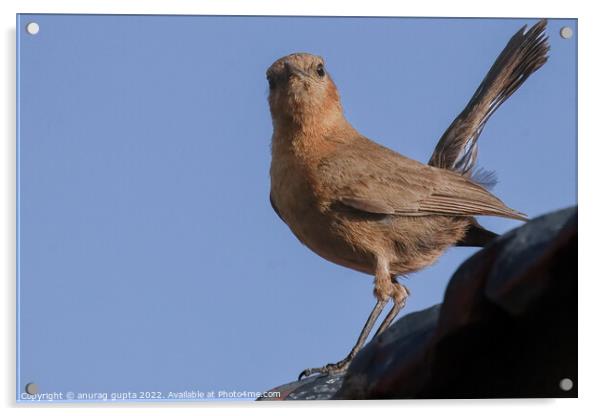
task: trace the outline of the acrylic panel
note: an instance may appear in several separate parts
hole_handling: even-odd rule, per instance
[[[266,70],[278,58],[298,51],[322,56],[326,72],[337,85],[346,118],[361,134],[410,158],[426,163],[442,134],[466,104],[507,42],[523,25],[534,26],[538,19],[393,18],[22,14],[17,16],[17,170],[18,186],[17,401],[78,401],[255,400],[260,393],[272,390],[271,399],[330,398],[338,390],[350,392],[343,375],[306,378],[295,384],[301,370],[337,361],[347,355],[374,303],[373,277],[329,262],[302,245],[269,205],[272,124]],[[479,138],[478,166],[496,172],[498,182],[491,192],[516,210],[535,218],[576,204],[577,88],[577,20],[549,19],[546,30],[550,46],[549,59],[489,118]],[[480,249],[453,246],[432,265],[401,279],[411,293],[398,321],[406,319],[404,327],[429,328],[455,316],[448,307],[431,309],[442,302],[454,271]],[[576,396],[576,374],[565,369],[576,363],[576,320],[567,350],[560,350],[567,363],[560,372],[541,372],[541,383],[553,386],[542,393],[535,381],[533,390],[499,391],[503,397]],[[542,247],[561,247],[551,236],[570,222],[564,213],[531,240],[534,252],[515,251],[491,272],[499,274],[514,261],[548,256]],[[401,393],[401,374],[385,393],[363,390],[363,397],[492,397],[489,391],[447,391],[440,386]],[[556,345],[556,339],[526,341],[498,360],[511,367],[514,357],[531,357],[541,345]],[[512,219],[482,216],[478,222],[500,235],[524,224]],[[386,361],[361,373],[382,381],[405,364]],[[516,318],[527,301],[538,305],[540,285],[503,313]],[[416,332],[391,342],[422,348]],[[567,267],[567,280],[576,281],[576,268]],[[440,365],[445,377],[462,372]],[[544,368],[555,369],[555,357]]]

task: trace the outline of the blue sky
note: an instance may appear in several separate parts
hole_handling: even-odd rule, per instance
[[[23,15],[18,19],[19,209],[19,392],[27,382],[37,382],[40,392],[241,391],[261,391],[295,379],[301,370],[340,359],[348,353],[374,303],[371,277],[325,262],[300,244],[272,210],[268,201],[271,124],[268,108],[265,70],[276,58],[298,51],[320,54],[339,88],[348,120],[363,134],[407,156],[426,162],[442,132],[462,109],[511,35],[530,19],[454,19]],[[480,140],[479,165],[497,172],[499,183],[493,192],[512,207],[533,217],[576,202],[576,20],[550,20],[551,60],[490,118]],[[475,249],[451,248],[436,265],[411,276],[406,282],[412,293],[402,314],[440,302],[450,276]],[[499,233],[518,226],[519,222],[485,217],[480,222]],[[33,37],[24,32],[25,24],[38,21],[41,31]],[[567,41],[559,36],[561,26],[572,26],[575,36]]]

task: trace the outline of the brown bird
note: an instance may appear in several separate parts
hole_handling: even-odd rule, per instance
[[[350,353],[338,363],[303,370],[299,378],[315,373],[333,373],[345,370],[364,343],[386,304],[392,299],[394,305],[376,332],[376,337],[388,327],[404,305],[409,292],[397,279],[430,265],[451,245],[483,246],[498,235],[479,226],[474,216],[487,215],[523,220],[524,215],[508,207],[486,189],[487,176],[474,171],[477,152],[477,140],[488,118],[528,77],[546,62],[549,48],[544,32],[547,21],[542,20],[525,33],[525,26],[510,39],[466,107],[441,137],[428,165],[407,158],[364,137],[345,118],[337,89],[321,58],[307,53],[295,53],[278,59],[266,70],[270,88],[269,103],[273,124],[270,200],[275,211],[300,241],[317,254],[334,263],[374,276],[374,292],[377,302]]]

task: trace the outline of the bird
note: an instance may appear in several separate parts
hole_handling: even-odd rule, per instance
[[[475,169],[478,150],[477,141],[487,121],[499,106],[515,92],[527,78],[546,63],[550,47],[545,32],[547,20],[541,19],[528,30],[526,24],[513,36],[501,52],[466,106],[440,138],[429,161],[425,164],[402,155],[362,135],[345,117],[338,90],[323,58],[306,52],[296,52],[276,60],[266,71],[269,88],[268,100],[272,123],[270,182],[270,202],[275,212],[301,243],[318,255],[333,263],[374,277],[373,293],[376,303],[350,352],[341,361],[303,370],[298,379],[314,374],[331,375],[345,371],[364,344],[387,303],[393,304],[375,333],[376,338],[388,328],[404,306],[410,293],[407,287],[398,280],[431,265],[451,246],[483,247],[499,235],[480,225],[474,216],[494,216],[525,221],[526,215],[509,207],[489,190],[493,178],[491,172]]]

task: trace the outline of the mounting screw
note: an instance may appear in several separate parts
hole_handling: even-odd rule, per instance
[[[570,391],[573,387],[573,381],[569,378],[565,378],[560,381],[559,385],[562,391]]]
[[[27,383],[25,387],[25,392],[30,395],[34,395],[37,394],[38,390],[38,386],[34,383]]]
[[[573,32],[571,28],[567,26],[565,26],[561,28],[560,32],[560,36],[564,39],[569,39],[573,36]]]
[[[26,25],[26,31],[31,35],[35,35],[39,32],[40,28],[38,23],[34,22],[31,22]]]

